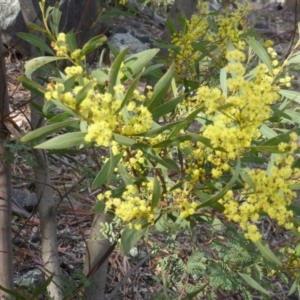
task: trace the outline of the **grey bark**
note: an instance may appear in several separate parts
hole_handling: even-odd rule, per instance
[[[90,238],[88,242],[88,247],[85,258],[84,267],[84,272],[87,276],[90,270],[94,268],[104,255],[108,249],[110,245],[109,240],[105,239],[100,231],[100,224],[106,222],[110,222],[112,217],[102,212],[99,212],[95,214],[93,221]],[[90,286],[85,288],[84,293],[88,300],[101,300],[105,299],[105,288],[107,271],[108,263],[107,259],[94,274],[88,279],[94,283]]]
[[[42,249],[42,256],[46,277],[54,274],[52,282],[48,285],[47,289],[50,296],[57,300],[63,299],[62,292],[62,288],[60,263],[58,254],[57,231],[57,204],[53,198],[49,170],[48,158],[45,151],[33,149],[32,153],[36,163],[34,169],[36,192],[38,200],[38,210],[41,223]],[[37,16],[31,0],[22,0],[20,3],[23,17],[27,25],[31,22],[37,21]],[[44,124],[44,120],[32,106],[31,111],[31,125],[33,130],[42,127]],[[44,102],[43,98],[32,95],[33,101],[38,105],[43,106]],[[31,56],[35,58],[38,54],[33,46],[31,49]],[[38,83],[38,72],[35,72],[31,78]]]
[[[6,71],[3,53],[4,54],[1,37],[1,28],[0,30],[0,284],[7,289],[13,290],[13,276],[12,253],[11,228],[11,208],[12,204],[11,199],[11,174],[10,165],[4,159],[4,155],[6,150],[3,144],[4,140],[9,136],[4,124],[4,119],[9,113],[9,106],[6,81]],[[9,295],[1,290],[0,291],[0,299],[7,299],[11,300],[15,298]]]
[[[49,171],[48,160],[45,151],[39,150],[33,150],[33,155],[36,161],[37,165],[34,169],[36,190],[37,196],[39,200],[38,210],[41,223],[42,249],[42,257],[46,274],[49,276],[54,273],[55,275],[47,289],[50,295],[56,300],[63,299],[62,294],[61,271],[59,258],[57,248],[58,250],[57,235],[57,216],[56,203],[53,198]],[[31,113],[35,115],[35,112]]]

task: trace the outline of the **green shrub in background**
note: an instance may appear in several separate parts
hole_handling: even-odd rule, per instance
[[[300,178],[298,149],[299,117],[295,103],[300,102],[300,93],[289,90],[292,78],[288,74],[289,67],[299,64],[298,42],[293,51],[284,61],[279,61],[276,52],[263,41],[255,39],[244,23],[245,9],[241,5],[234,11],[227,9],[211,13],[205,0],[200,2],[200,13],[189,20],[182,20],[183,32],[176,32],[170,21],[173,44],[169,46],[172,61],[164,75],[160,70],[162,64],[152,64],[160,49],[151,49],[127,57],[127,49],[119,53],[111,46],[111,51],[115,58],[111,67],[104,67],[100,58],[99,69],[89,71],[86,56],[107,41],[104,36],[94,37],[79,50],[73,33],[58,32],[59,12],[57,7],[45,7],[43,0],[41,4],[44,28],[33,27],[43,32],[51,41],[51,47],[29,35],[22,34],[36,46],[50,55],[33,59],[27,62],[25,76],[19,78],[26,88],[44,97],[46,101],[40,111],[48,120],[48,125],[25,135],[21,142],[34,142],[37,148],[57,150],[69,148],[93,148],[99,155],[98,163],[102,166],[92,184],[93,190],[104,186],[94,210],[103,209],[115,216],[115,226],[105,233],[121,234],[120,247],[126,255],[142,237],[155,238],[157,230],[175,242],[168,249],[172,255],[161,260],[161,266],[164,289],[164,299],[190,299],[194,297],[213,299],[218,295],[218,289],[243,293],[245,300],[259,292],[272,298],[271,274],[284,278],[287,273],[295,279],[289,294],[298,288],[300,262],[297,243],[300,226],[298,216],[299,208],[293,204]],[[295,239],[274,254],[268,246],[261,233],[260,220],[267,217],[294,234]],[[60,60],[66,60],[70,64],[62,72],[49,65],[52,75],[47,78],[47,86],[42,86],[30,79],[30,74],[39,68]],[[188,262],[178,258],[177,249],[181,247],[175,241],[180,235],[189,236],[192,247]],[[206,228],[213,241],[197,249],[194,237],[199,228]],[[146,78],[156,82],[153,86],[147,85],[143,91],[138,85]],[[64,133],[43,142],[39,140],[63,129]],[[177,292],[172,297],[167,290],[171,287]],[[105,149],[108,157],[101,157],[100,149]],[[53,108],[60,108],[60,113],[54,113]],[[196,124],[199,130],[190,130]]]

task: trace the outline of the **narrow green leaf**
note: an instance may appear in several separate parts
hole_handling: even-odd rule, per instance
[[[300,275],[298,274],[295,279],[288,293],[288,296],[292,295],[296,290],[299,285],[299,283]]]
[[[27,134],[21,138],[21,142],[25,143],[34,141],[45,137],[59,130],[68,126],[73,125],[79,122],[78,120],[68,120],[62,122],[49,125],[43,127],[35,130]]]
[[[48,289],[47,288],[51,282],[54,276],[54,274],[53,274],[47,278],[48,279],[44,281],[41,285],[36,288],[31,296],[32,299],[34,299],[39,296],[44,292]]]
[[[124,136],[117,134],[114,133],[113,135],[114,141],[116,141],[118,144],[126,146],[131,146],[136,143],[136,141],[132,139],[125,136]]]
[[[298,135],[300,135],[300,129],[298,128],[284,133],[276,136],[266,141],[259,145],[259,147],[261,147],[272,146],[272,147],[276,146],[276,147],[282,142],[288,143],[290,140],[291,139],[290,136],[291,133],[295,133]]]
[[[160,161],[159,163],[166,167],[167,168],[169,169],[167,170],[177,170],[175,171],[180,172],[180,169],[176,162],[172,159],[168,158],[164,158],[163,161],[163,165]]]
[[[25,63],[25,75],[28,76],[30,75],[36,70],[42,66],[49,63],[54,61],[66,59],[63,57],[51,57],[43,56],[45,57],[40,57],[34,58],[30,60]]]
[[[273,138],[274,137],[278,136],[278,134],[272,129],[267,126],[268,125],[263,124],[260,128],[260,131],[262,135],[269,139]]]
[[[134,54],[130,56],[124,60],[124,74],[127,79],[131,79],[134,76],[142,71],[149,63],[160,50],[158,49],[150,49]]]
[[[261,241],[259,241],[254,243],[264,257],[271,262],[276,264],[279,267],[283,266],[282,265],[280,261],[270,249],[267,244],[266,244]]]
[[[281,95],[286,98],[294,101],[300,104],[300,93],[295,91],[281,89],[279,93]]]
[[[127,171],[125,167],[120,163],[118,163],[117,168],[118,166],[118,170],[123,181],[124,181],[125,185],[129,185],[134,184],[135,178],[130,175]]]
[[[46,88],[41,85],[37,83],[25,76],[19,76],[18,79],[18,81],[22,83],[23,87],[24,87],[35,94],[39,96],[44,97],[45,91],[46,93]]]
[[[74,29],[71,30],[71,31],[66,34],[66,43],[68,47],[68,48],[71,53],[77,49],[77,43],[76,38],[74,33]]]
[[[250,152],[255,152],[255,153],[259,152],[276,153],[281,153],[283,152],[279,151],[278,146],[257,146],[255,147],[249,147],[248,149],[252,151]]]
[[[37,149],[62,149],[80,145],[85,143],[85,137],[86,133],[82,132],[75,132],[71,133],[67,133],[53,138],[37,146],[34,147]]]
[[[170,132],[170,128],[171,129],[177,125],[181,125],[184,121],[178,121],[176,122],[167,124],[163,126],[158,126],[157,128],[151,129],[145,133],[141,134],[138,135],[141,136],[145,136],[150,137],[155,136],[161,133],[166,132]],[[185,125],[187,124],[186,122]]]
[[[291,123],[295,124],[299,124],[300,122],[300,114],[299,112],[287,109],[284,111],[284,115],[283,118],[287,120]]]
[[[75,85],[76,80],[78,77],[78,75],[73,75],[73,76],[69,78],[63,82],[64,86],[64,93],[68,92],[74,88],[74,83]]]
[[[100,187],[106,182],[108,173],[109,173],[111,162],[111,161],[109,158],[102,167],[101,169],[96,176],[93,182],[92,186],[92,190],[96,189]]]
[[[185,95],[182,95],[178,97],[159,106],[155,108],[152,112],[153,121],[154,120],[158,120],[160,117],[169,113],[176,108],[178,104],[182,102],[185,98]]]
[[[43,112],[43,107],[37,103],[35,102],[31,102],[31,105],[41,116]]]
[[[152,65],[146,68],[145,69],[142,73],[142,76],[151,75],[153,75],[157,73],[157,72],[161,73],[160,68],[164,67],[164,64],[156,64]],[[160,75],[159,79],[161,77]]]
[[[46,101],[42,109],[42,112],[46,115],[53,114],[53,112],[51,112],[52,110],[55,106],[55,104],[51,101]]]
[[[59,25],[62,13],[59,9],[60,7],[61,6],[57,3],[56,3],[53,9],[52,19],[53,23],[52,28],[54,35],[57,36],[59,32]]]
[[[156,208],[158,205],[161,195],[161,188],[158,180],[154,176],[154,183],[152,197],[151,204],[151,208],[152,210]]]
[[[202,110],[202,108],[200,108],[195,110],[187,116],[184,121],[185,121],[189,124],[193,121],[194,121],[197,116]]]
[[[32,34],[21,32],[20,32],[16,34],[16,35],[26,41],[40,49],[43,50],[52,55],[55,55],[54,51],[47,45],[44,41]]]
[[[108,74],[101,70],[96,70],[91,72],[91,77],[95,78],[99,84],[103,84],[108,81],[109,77]]]
[[[169,159],[162,159],[155,151],[152,147],[147,144],[141,143],[136,143],[134,146],[138,149],[142,151],[147,158],[154,161],[162,166],[166,167],[168,169],[175,170],[179,171],[179,167],[177,165],[173,160]]]
[[[126,48],[117,56],[110,70],[109,75],[109,79],[108,90],[113,96],[114,94],[114,88],[120,80],[119,75],[119,73],[120,67],[129,49],[127,48]]]
[[[165,96],[169,89],[174,73],[174,64],[173,62],[169,69],[166,73],[157,83],[154,88],[152,97],[149,102],[147,106],[149,111],[152,112],[157,106],[161,105]]]
[[[176,136],[172,138],[168,139],[165,140],[154,145],[153,144],[153,148],[160,148],[168,146],[173,143],[180,143],[185,141],[189,141],[191,140],[191,136],[189,135],[185,135],[183,136]]]
[[[136,230],[132,228],[126,227],[122,234],[121,239],[121,245],[122,253],[123,255],[127,255],[132,248],[146,233],[147,232],[147,228],[143,228],[139,230]]]
[[[268,162],[266,158],[264,157],[250,156],[246,156],[241,158],[241,163],[245,163],[260,164],[266,164]]]
[[[76,96],[76,106],[79,106],[81,103],[86,97],[89,91],[90,91],[94,84],[91,80],[89,83],[80,90]]]
[[[268,68],[270,73],[273,74],[273,69],[271,61],[269,55],[265,49],[262,45],[262,44],[255,40],[254,38],[250,37],[246,39],[246,41],[248,44],[253,50],[261,60],[267,67]]]
[[[28,27],[30,30],[38,31],[44,33],[46,33],[46,30],[43,28],[34,23],[30,23]]]
[[[184,300],[191,300],[195,299],[195,295],[196,296],[205,289],[208,284],[207,282],[206,284],[205,284],[199,288],[188,294],[183,298],[181,299]]]
[[[292,56],[287,62],[287,64],[299,64],[300,62],[300,51],[296,51],[298,52],[295,52]]]
[[[270,296],[269,292],[265,289],[259,284],[250,276],[248,274],[244,274],[239,272],[238,273],[247,284],[253,288],[269,296]]]
[[[51,12],[53,11],[54,7],[50,6],[49,5],[46,9],[45,15],[45,19],[48,19],[50,15]],[[41,2],[40,5],[41,11],[43,11],[43,5],[45,7]]]
[[[126,95],[125,95],[120,107],[119,111],[122,110],[122,109],[128,102],[131,98],[133,94],[133,93],[140,81],[140,75],[136,77],[131,84],[127,90]]]
[[[53,102],[58,108],[59,108],[63,110],[65,112],[75,117],[79,117],[79,116],[76,111],[75,111],[72,109],[66,106],[58,100],[53,99],[49,101]]]
[[[241,178],[242,176],[243,181],[249,185],[249,187],[251,187],[255,194],[256,192],[256,186],[249,175],[247,171],[242,171],[241,173],[240,171]]]
[[[108,172],[106,180],[108,186],[110,184],[113,176],[114,170],[119,162],[123,155],[123,152],[119,153],[115,155],[114,156],[111,150],[111,156],[110,160],[111,162],[109,166],[109,172]]]
[[[220,76],[220,84],[222,91],[225,96],[227,96],[228,92],[227,91],[227,74],[226,67],[225,67],[221,69]]]
[[[209,199],[197,206],[197,208],[205,207],[210,206],[215,203],[224,196],[227,192],[227,191],[231,189],[233,185],[237,180],[240,172],[240,159],[238,159],[237,164],[235,168],[235,171],[231,179],[222,190],[215,195],[213,196]]]
[[[81,51],[81,56],[87,55],[88,54],[92,52],[104,44],[107,40],[106,36],[102,35],[99,35],[94,37],[86,43],[83,47]]]
[[[119,54],[121,52],[112,44],[108,42],[108,45],[109,49],[115,59]]]
[[[92,207],[92,212],[95,213],[100,212],[98,211],[103,211],[105,209],[105,205],[104,201],[97,201],[93,208]]]
[[[20,294],[12,290],[7,289],[4,287],[0,285],[0,290],[1,290],[8,294],[13,296],[14,297],[19,300],[28,300],[28,299],[24,297]],[[5,299],[4,297],[3,299]]]

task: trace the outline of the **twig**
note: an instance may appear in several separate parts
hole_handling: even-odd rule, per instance
[[[82,176],[79,180],[72,185],[63,195],[59,194],[60,196],[60,201],[56,202],[55,209],[58,209],[64,198],[65,198],[77,187],[78,187],[79,184],[85,179],[87,178],[84,176]],[[70,202],[69,200],[70,205],[72,206]]]

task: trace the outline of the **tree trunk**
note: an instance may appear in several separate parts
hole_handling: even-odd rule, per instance
[[[39,201],[38,210],[41,223],[42,249],[42,256],[45,272],[49,276],[55,274],[53,280],[47,288],[50,295],[56,300],[63,299],[62,294],[61,272],[59,258],[57,248],[58,250],[57,235],[57,205],[54,200],[52,194],[52,190],[49,171],[48,160],[45,151],[39,150],[33,150],[33,155],[37,164],[34,168],[36,192]],[[36,114],[32,108],[32,115]]]
[[[109,248],[110,244],[108,240],[104,238],[100,231],[100,224],[106,222],[110,222],[112,217],[102,212],[99,212],[95,214],[92,225],[91,234],[88,243],[88,247],[85,258],[84,267],[84,273],[87,275],[92,268],[99,262]],[[107,271],[108,263],[107,259],[94,274],[88,279],[94,283],[89,287],[85,288],[84,293],[88,300],[101,300],[105,299],[105,288]]]
[[[9,114],[9,104],[6,81],[6,72],[1,35],[1,28],[0,30],[0,285],[7,289],[13,290],[13,277],[12,254],[11,227],[11,174],[10,165],[4,159],[4,155],[6,150],[3,144],[4,140],[10,136],[4,124],[4,120]],[[1,290],[0,291],[0,299],[14,299],[14,297],[9,295]]]
[[[47,288],[48,292],[55,300],[59,300],[63,299],[62,292],[61,271],[58,253],[57,232],[57,204],[53,198],[49,170],[48,160],[46,152],[42,150],[37,150],[33,149],[32,153],[36,163],[34,168],[36,192],[38,199],[38,210],[41,223],[42,249],[42,256],[45,272],[47,276],[54,274],[54,278]],[[31,22],[34,22],[38,23],[36,13],[31,0],[22,0],[20,3],[23,17],[27,25]],[[31,125],[33,130],[42,127],[44,124],[44,120],[35,109],[31,106]],[[37,104],[43,106],[45,100],[32,94],[33,101]],[[36,49],[32,45],[31,52],[31,56],[34,57],[38,56]],[[38,78],[38,71],[32,75],[32,79],[37,82],[41,81]],[[39,33],[33,33],[43,40],[43,36]]]

